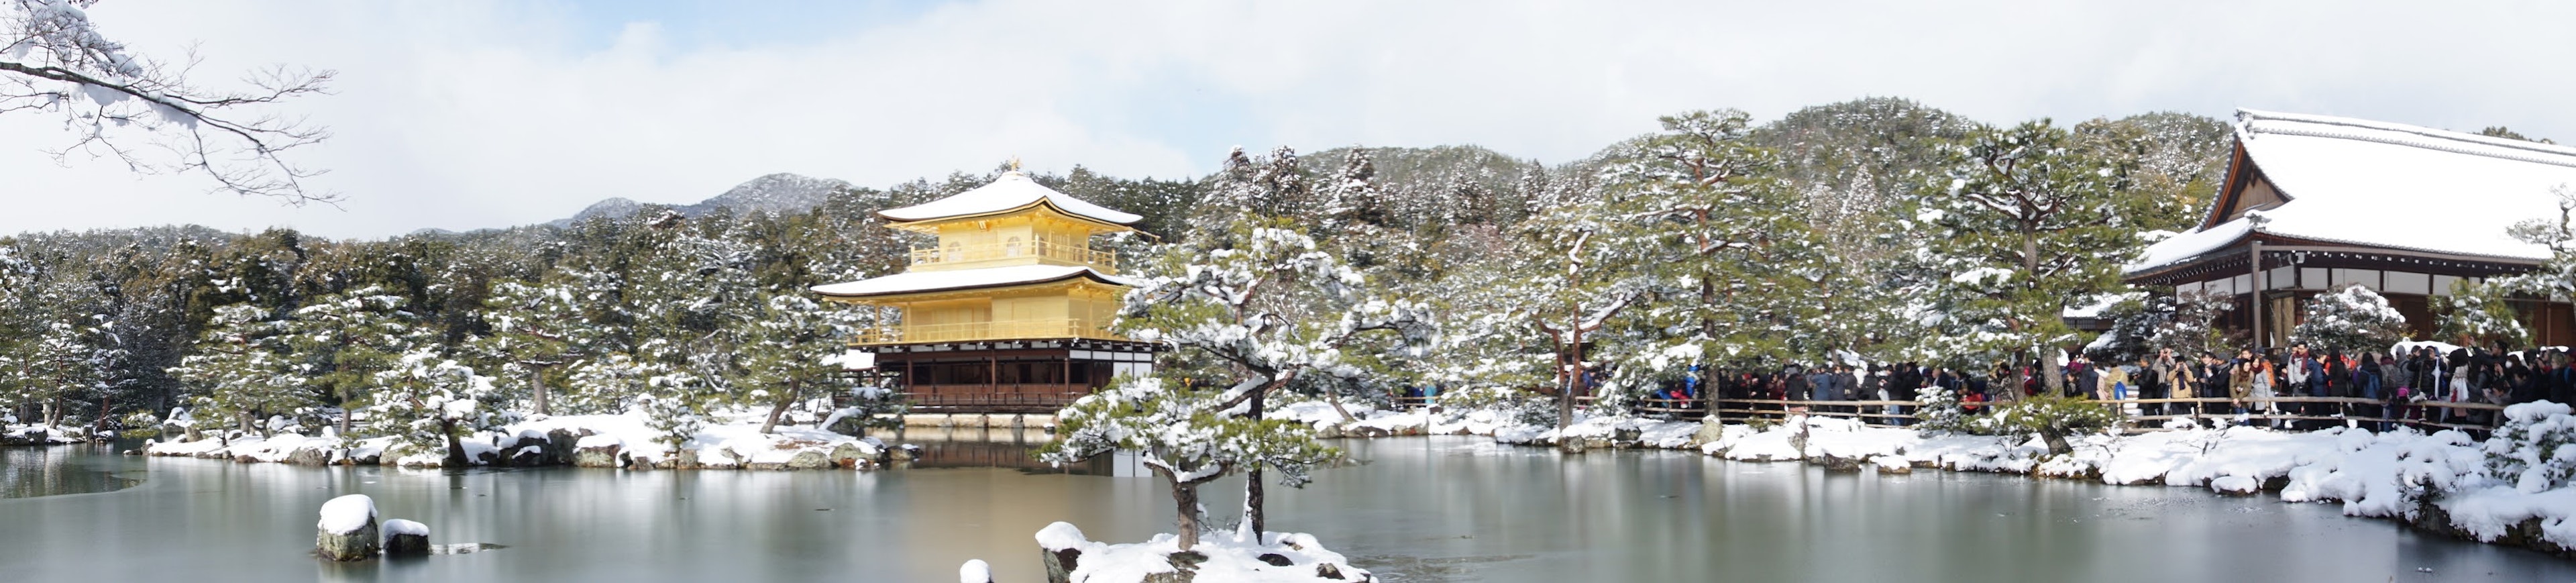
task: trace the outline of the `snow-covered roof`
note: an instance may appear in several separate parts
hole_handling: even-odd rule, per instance
[[[880,211],[879,215],[893,221],[910,222],[991,214],[1018,209],[1043,201],[1068,214],[1118,225],[1128,225],[1141,220],[1142,216],[1110,209],[1078,199],[1039,184],[1018,171],[1008,171],[991,183],[951,196],[923,204]]]
[[[811,291],[828,297],[866,297],[1045,283],[1083,277],[1110,284],[1133,287],[1133,281],[1099,272],[1087,266],[1021,265],[972,269],[936,271],[914,271],[858,281],[814,286]]]
[[[2558,209],[2553,187],[2576,184],[2576,148],[2498,138],[2391,123],[2325,116],[2239,110],[2235,134],[2249,161],[2288,200],[2280,205],[2167,239],[2150,246],[2143,258],[2125,269],[2133,274],[2174,264],[2232,245],[2255,231],[2288,238],[2515,260],[2548,259],[2548,249],[2510,238],[2505,231],[2517,222],[2554,216]]]

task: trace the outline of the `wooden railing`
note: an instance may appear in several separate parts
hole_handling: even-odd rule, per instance
[[[2250,422],[2260,425],[2313,423],[2341,424],[2347,422],[2412,426],[2426,430],[2455,429],[2485,432],[2499,422],[2502,405],[2443,401],[2401,402],[2395,407],[2376,399],[2340,397],[2274,397],[2271,408],[2258,407],[2254,401],[2239,402],[2228,398],[2185,398],[2090,400],[2097,405],[2119,407],[2129,430],[2152,430],[2161,428],[2165,420],[2182,419],[2221,423]],[[1913,424],[1921,403],[1913,401],[1807,401],[1751,399],[1717,399],[1712,407],[1699,410],[1700,415],[1712,412],[1726,418],[1782,418],[1791,413],[1862,420],[1866,425],[1887,427]],[[2012,401],[1972,403],[1982,412]],[[2459,423],[2471,415],[2483,415],[2484,423]],[[2234,412],[2241,406],[2249,410],[2243,415]],[[2377,415],[2363,415],[2364,411],[2375,411]]]
[[[873,345],[907,343],[1021,339],[1054,339],[1081,338],[1117,340],[1122,338],[1082,320],[1072,319],[1043,319],[1039,320],[1017,320],[940,324],[908,325],[862,329],[852,340],[853,345]]]
[[[2393,407],[2383,400],[2342,397],[2274,397],[2269,408],[2252,401],[2237,402],[2228,398],[2184,398],[2089,400],[2098,405],[2118,407],[2126,421],[2123,430],[2138,431],[2161,429],[2165,420],[2192,419],[2205,424],[2247,422],[2259,425],[2310,426],[2351,422],[2374,425],[2403,425],[2431,431],[2445,429],[2488,431],[2501,421],[2502,404],[2436,401],[2402,402]],[[1860,420],[1868,426],[1895,427],[1916,424],[1921,402],[1889,400],[1835,401],[1754,399],[1672,399],[1642,398],[1633,400],[1630,410],[1647,416],[1677,419],[1700,419],[1712,413],[1727,419],[1781,419],[1792,414]],[[1969,403],[1983,412],[2010,401]],[[1590,406],[1595,398],[1583,395],[1576,398],[1578,406]],[[2234,412],[2239,405],[2249,410],[2243,416]]]
[[[1041,240],[917,248],[911,249],[911,264],[915,266],[1033,257],[1093,266],[1105,272],[1115,273],[1118,259],[1113,252],[1080,246],[1066,245]]]
[[[965,412],[980,413],[1053,413],[1087,394],[1088,390],[1067,390],[1065,385],[1045,385],[1035,392],[964,392],[952,393],[935,391],[907,393],[902,395],[910,411],[927,413]],[[1002,385],[1009,388],[1022,389],[1032,388],[1016,385]]]

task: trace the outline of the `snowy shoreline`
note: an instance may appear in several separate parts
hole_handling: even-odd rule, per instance
[[[740,469],[762,470],[867,469],[884,466],[902,451],[871,437],[855,437],[805,426],[780,425],[771,433],[761,433],[756,421],[708,425],[675,448],[657,440],[662,433],[651,428],[645,415],[631,414],[555,416],[507,425],[500,431],[482,432],[459,441],[469,465],[522,467],[561,466],[639,469]],[[138,452],[146,455],[314,465],[385,465],[409,467],[444,467],[446,448],[416,449],[387,436],[343,441],[325,430],[320,438],[287,432],[265,437],[250,435],[224,440],[206,438],[193,441],[149,442]]]
[[[1627,418],[1586,418],[1569,427],[1563,436],[1581,441],[1582,449],[1621,448],[1687,450],[1735,461],[1813,463],[1831,470],[1901,474],[1921,469],[2016,474],[2038,478],[2090,480],[2108,484],[2206,488],[2219,495],[2252,496],[2268,493],[2288,503],[2340,503],[2346,516],[2393,519],[2417,529],[2485,543],[2523,547],[2563,557],[2576,555],[2576,486],[2534,487],[2530,479],[2489,478],[2486,445],[2454,430],[2425,434],[2409,429],[2383,433],[2342,428],[2296,433],[2249,427],[2187,428],[2125,436],[2093,435],[2075,441],[2073,453],[2054,456],[2035,438],[1926,433],[1913,429],[1868,427],[1844,419],[1808,418],[1766,426]],[[1320,437],[1341,438],[1448,435],[1485,435],[1502,444],[1555,447],[1561,436],[1552,428],[1513,422],[1505,411],[1478,411],[1428,418],[1421,412],[1352,411],[1360,419],[1345,422],[1324,403],[1302,403],[1283,408],[1285,416],[1315,425]],[[2521,412],[2543,428],[2576,428],[2566,406],[2550,405]],[[2576,448],[2557,454],[2558,439],[2541,438],[2537,458],[2576,457]]]

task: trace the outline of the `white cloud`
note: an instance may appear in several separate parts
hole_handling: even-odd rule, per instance
[[[349,195],[345,212],[210,195],[191,177],[135,177],[104,163],[60,168],[32,150],[61,143],[50,118],[0,115],[0,196],[15,203],[0,231],[194,222],[235,230],[282,223],[328,236],[381,236],[425,227],[470,228],[548,221],[609,195],[672,203],[693,202],[761,173],[789,171],[874,185],[980,168],[1014,155],[1043,170],[1085,165],[1119,175],[1179,176],[1212,170],[1225,147],[1476,144],[1553,162],[1582,156],[1613,140],[1652,130],[1654,116],[1693,108],[1740,107],[1762,117],[1865,95],[1899,95],[1986,120],[2071,119],[2168,109],[2220,115],[2237,106],[2350,115],[2460,129],[2502,124],[2533,134],[2576,139],[2576,112],[2551,106],[2576,86],[2562,71],[2576,41],[2550,24],[2570,22],[2576,8],[2555,4],[2270,3],[2170,2],[2131,8],[1999,3],[1315,3],[1080,3],[1005,1],[942,6],[894,20],[848,22],[829,37],[676,43],[678,22],[626,24],[610,43],[584,38],[584,16],[572,7],[507,3],[167,2],[108,0],[92,11],[110,33],[161,56],[199,41],[210,77],[279,61],[341,70],[340,93],[298,106],[339,136],[304,159],[335,171],[319,182]]]

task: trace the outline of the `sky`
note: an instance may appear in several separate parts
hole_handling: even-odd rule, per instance
[[[291,154],[297,163],[331,170],[312,184],[346,198],[335,208],[209,193],[202,175],[138,175],[113,162],[48,156],[71,140],[59,117],[19,112],[0,115],[0,233],[196,223],[232,232],[282,226],[330,237],[387,237],[426,228],[462,230],[557,220],[608,196],[685,205],[766,173],[791,172],[877,187],[1020,159],[1031,170],[1062,172],[1079,165],[1116,176],[1187,177],[1214,171],[1230,148],[1476,145],[1553,164],[1582,157],[1614,141],[1656,130],[1657,115],[1731,106],[1768,120],[1799,108],[1871,96],[1899,96],[1996,124],[2044,117],[2067,121],[2167,110],[2226,117],[2237,107],[2350,116],[2468,131],[2499,124],[2529,135],[2576,142],[2576,2],[2200,1],[2137,3],[1845,1],[1787,2],[1284,2],[875,2],[103,0],[89,11],[106,34],[156,58],[202,57],[195,79],[218,88],[252,69],[283,63],[338,71],[333,94],[294,101],[278,110],[331,129],[331,140]]]

